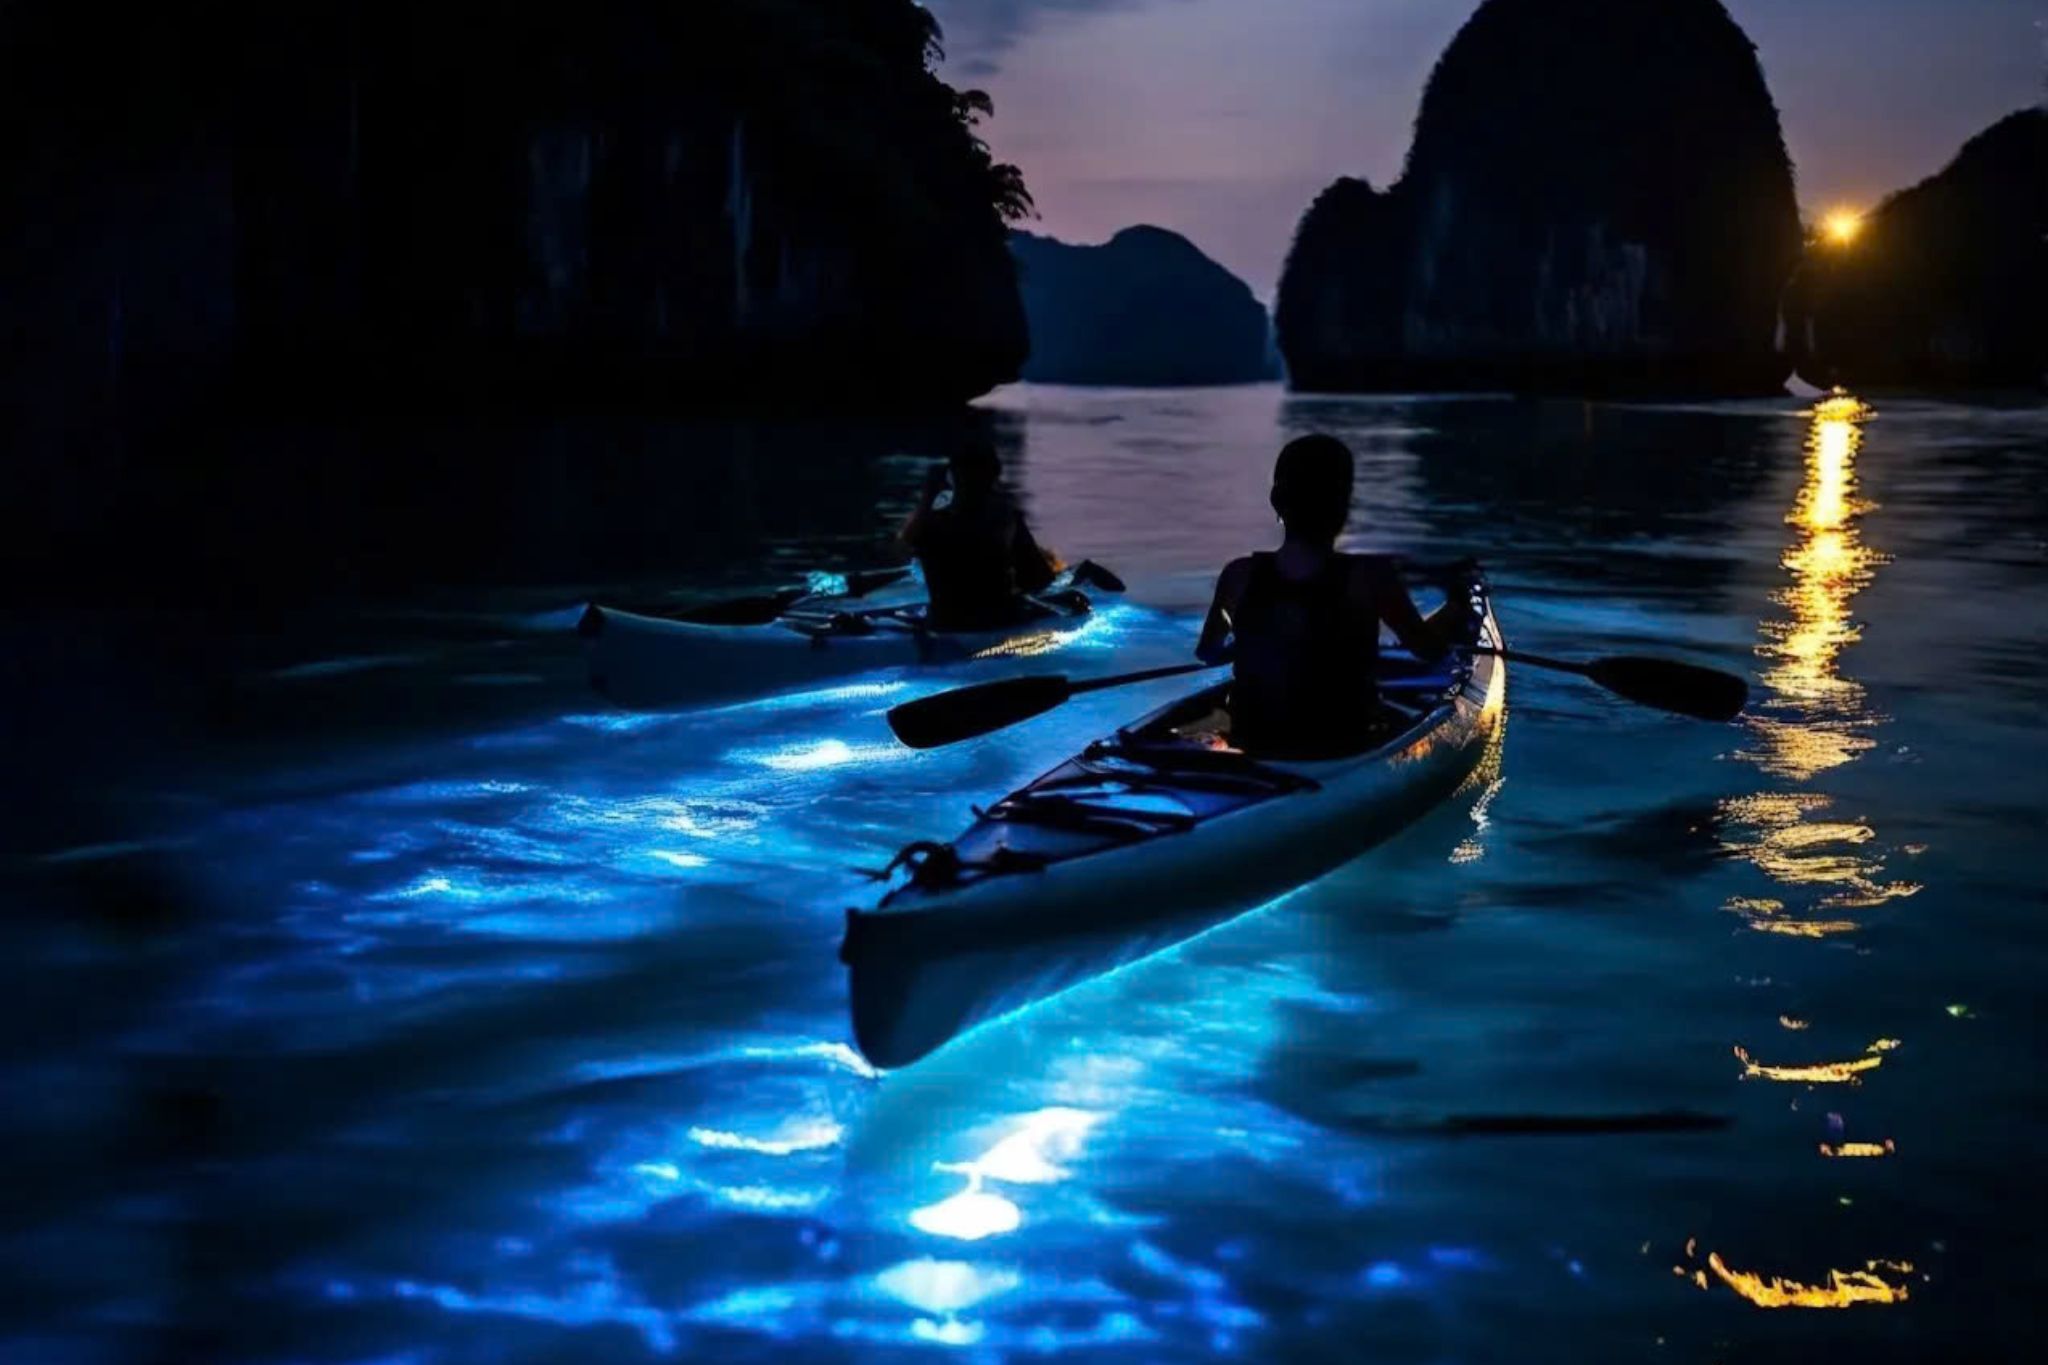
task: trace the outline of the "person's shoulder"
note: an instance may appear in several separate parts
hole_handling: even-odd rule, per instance
[[[1238,595],[1250,580],[1258,555],[1245,555],[1228,561],[1220,572],[1218,579],[1218,591],[1226,595]]]

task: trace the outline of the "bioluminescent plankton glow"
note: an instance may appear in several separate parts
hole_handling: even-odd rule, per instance
[[[964,1177],[967,1186],[954,1196],[910,1212],[909,1221],[917,1229],[937,1236],[971,1242],[1016,1231],[1022,1225],[1022,1212],[1011,1200],[986,1188],[987,1184],[1034,1185],[1054,1183],[1067,1174],[1054,1160],[1070,1160],[1101,1116],[1075,1109],[1049,1109],[1025,1116],[1007,1134],[979,1156],[963,1163],[935,1163],[934,1170]]]
[[[1533,667],[1484,700],[1505,723],[1464,784],[1362,857],[1179,941],[1142,942],[1118,969],[1000,1014],[906,1065],[881,1067],[860,1051],[839,944],[900,849],[956,835],[993,803],[1197,682],[1094,694],[974,742],[914,753],[894,743],[885,712],[948,687],[954,664],[851,669],[643,715],[589,689],[574,614],[542,615],[598,587],[494,589],[394,630],[380,610],[263,645],[226,699],[260,710],[234,746],[96,786],[92,809],[137,813],[132,828],[88,828],[36,791],[15,833],[59,832],[29,860],[7,959],[20,1012],[7,1138],[32,1186],[0,1358],[404,1361],[901,1361],[1632,1360],[1811,1354],[1987,1359],[2028,1331],[2026,1220],[1999,1216],[2041,1096],[2030,1031],[2041,742],[2026,568],[2044,467],[2039,405],[1851,398],[1612,404],[1287,395],[1269,386],[1155,393],[1024,386],[977,405],[1046,544],[1111,565],[1131,586],[1051,652],[956,661],[964,683],[1051,672],[1082,680],[1183,663],[1223,561],[1274,544],[1271,454],[1293,433],[1335,430],[1359,453],[1349,546],[1485,564],[1510,647],[1556,658],[1663,655],[1748,674],[1752,707],[1732,726],[1690,722]],[[723,600],[882,558],[924,450],[842,451],[822,420],[833,502],[880,498],[830,526],[796,520],[745,563],[617,589],[643,602]],[[1223,764],[1210,791],[1103,790],[1111,818],[1165,817],[1236,790]],[[742,472],[664,455],[662,525],[691,511],[680,489]],[[1175,854],[1104,901],[1145,913],[1177,902]],[[125,732],[106,715],[75,755],[94,783]],[[1279,834],[1240,852],[1264,876],[1289,855]],[[1890,249],[1874,230],[1838,259],[1845,270]],[[374,667],[290,672],[305,660],[389,660]]]

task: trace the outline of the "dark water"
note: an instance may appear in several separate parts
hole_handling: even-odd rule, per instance
[[[673,1359],[1624,1360],[2006,1358],[2039,1336],[2045,1256],[2031,1187],[2043,1120],[2043,654],[2048,418],[2039,407],[1808,400],[1690,409],[1431,401],[1295,401],[1253,389],[1164,395],[1019,389],[989,405],[1046,542],[1120,569],[1138,602],[1097,622],[1077,667],[1144,666],[1184,649],[1216,564],[1271,540],[1266,461],[1287,432],[1334,429],[1361,452],[1360,539],[1433,558],[1485,557],[1514,643],[1563,654],[1671,646],[1751,672],[1760,702],[1740,728],[1705,727],[1626,707],[1569,680],[1517,672],[1503,751],[1469,792],[1367,859],[1258,913],[879,1079],[850,1051],[835,941],[856,877],[1165,693],[1106,696],[975,747],[917,757],[891,747],[878,712],[912,690],[893,675],[696,715],[620,717],[578,692],[573,645],[540,613],[566,593],[481,594],[274,634],[235,657],[235,742],[170,745],[94,784],[105,831],[39,847],[9,939],[5,1227],[0,1358],[28,1361],[444,1362]],[[879,548],[919,468],[883,453],[852,480],[879,504],[744,538],[721,586]],[[779,503],[766,469],[746,505]]]

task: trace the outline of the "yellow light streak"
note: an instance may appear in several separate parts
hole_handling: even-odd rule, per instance
[[[1896,1145],[1893,1139],[1885,1139],[1882,1143],[1866,1142],[1846,1142],[1838,1144],[1818,1143],[1820,1155],[1831,1158],[1881,1158],[1895,1153]]]
[[[1739,1044],[1734,1046],[1733,1053],[1744,1065],[1743,1079],[1759,1078],[1788,1083],[1821,1084],[1860,1084],[1860,1074],[1879,1068],[1884,1059],[1882,1054],[1899,1046],[1898,1040],[1879,1039],[1862,1056],[1846,1061],[1791,1065],[1774,1065],[1758,1063],[1748,1051]]]
[[[1913,1272],[1910,1263],[1869,1260],[1864,1269],[1850,1271],[1830,1270],[1825,1285],[1810,1285],[1783,1278],[1730,1269],[1717,1251],[1708,1256],[1708,1266],[1723,1283],[1752,1303],[1763,1308],[1807,1308],[1840,1309],[1862,1304],[1888,1304],[1904,1302],[1909,1298],[1908,1284],[1887,1279],[1885,1275],[1904,1276]]]

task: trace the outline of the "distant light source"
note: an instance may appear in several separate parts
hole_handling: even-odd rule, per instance
[[[1827,214],[1821,224],[1822,236],[1832,245],[1845,247],[1855,242],[1862,233],[1865,223],[1864,217],[1860,212],[1849,209],[1837,209]]]

